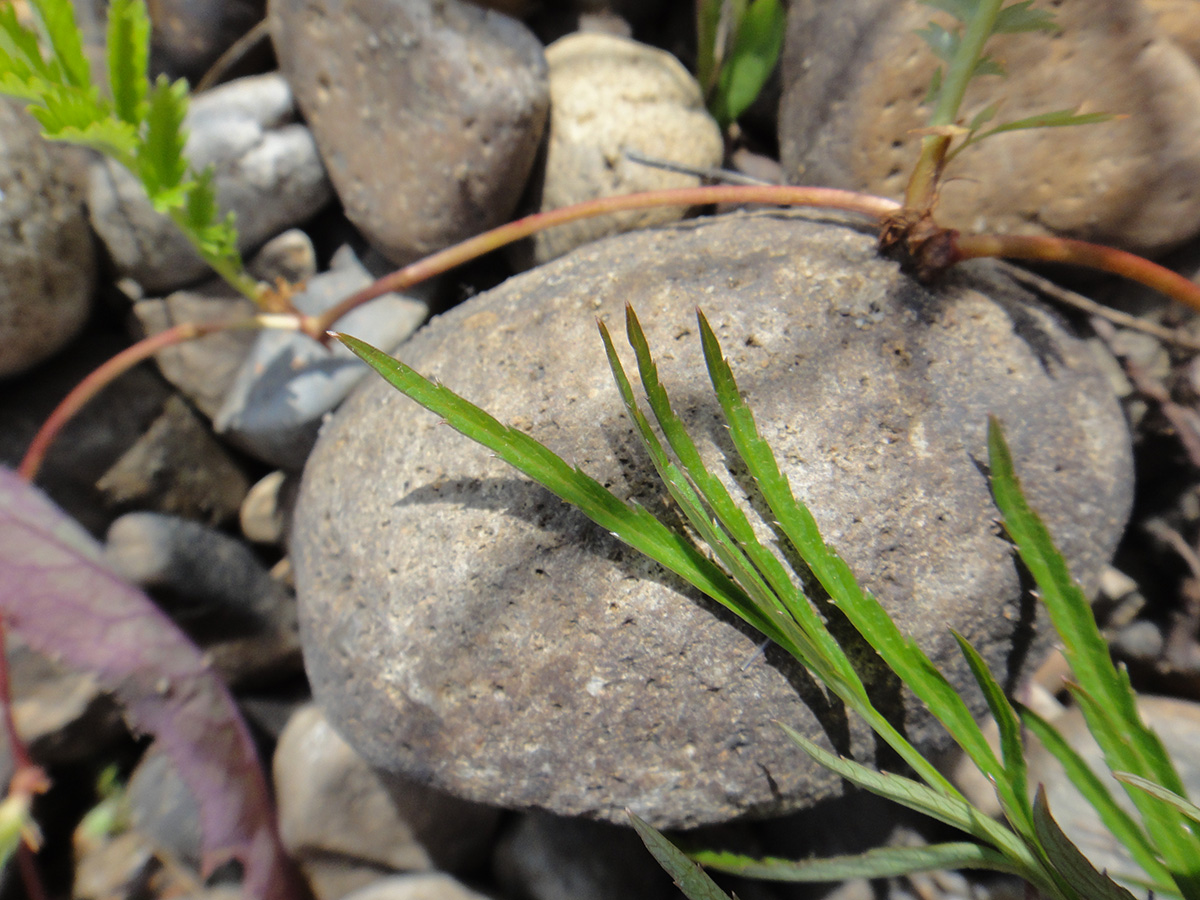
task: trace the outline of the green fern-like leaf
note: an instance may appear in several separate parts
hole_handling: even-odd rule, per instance
[[[83,50],[83,36],[77,24],[71,4],[60,0],[30,0],[30,7],[42,28],[52,51],[53,57],[60,69],[62,80],[68,85],[83,89],[91,86],[90,66]]]
[[[184,152],[186,136],[182,128],[187,108],[188,85],[183,79],[172,83],[165,75],[161,74],[149,92],[144,139],[138,150],[137,163],[140,176],[150,198],[159,209],[182,205],[186,194],[177,190],[183,186],[188,167]]]
[[[145,103],[148,90],[148,73],[150,24],[144,4],[139,0],[113,0],[109,7],[107,50],[109,84],[116,114],[122,120],[136,127],[140,125],[146,114]]]
[[[1019,0],[1021,1],[1001,9],[993,27],[994,33],[1015,33],[1037,31],[1053,32],[1059,30],[1050,11],[1032,8],[1033,0]]]

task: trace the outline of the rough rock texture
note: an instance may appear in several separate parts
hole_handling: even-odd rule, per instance
[[[1122,530],[1132,496],[1129,439],[1119,409],[1086,344],[1066,334],[1058,320],[984,264],[931,293],[876,256],[873,237],[854,228],[775,213],[725,217],[600,240],[479,296],[431,323],[405,347],[403,358],[516,427],[528,430],[617,492],[661,512],[664,496],[622,412],[592,320],[599,315],[618,330],[623,303],[635,303],[660,362],[662,377],[710,461],[730,452],[703,370],[692,307],[704,306],[764,431],[830,541],[958,684],[970,682],[948,630],[954,627],[974,642],[1004,683],[1030,655],[1031,606],[998,528],[983,470],[987,414],[1006,422],[1021,476],[1080,576],[1091,584]],[[423,412],[380,380],[356,391],[322,434],[307,468],[294,523],[293,550],[307,668],[318,698],[344,736],[371,760],[469,799],[617,820],[626,806],[660,826],[683,827],[804,807],[839,790],[838,781],[798,753],[771,722],[778,718],[847,750],[843,723],[804,675],[774,652],[755,655],[760,639],[571,510]],[[926,717],[910,710],[908,732],[923,747],[939,743]],[[853,751],[868,760],[873,745],[854,724]]]
[[[94,248],[78,190],[71,178],[72,157],[40,138],[38,124],[12,100],[0,97],[0,311],[0,377],[17,374],[54,354],[79,332],[87,317],[96,276]]]
[[[1056,7],[1059,34],[1025,33],[997,37],[988,50],[1008,68],[1009,78],[983,77],[973,80],[960,113],[965,122],[994,101],[1001,104],[996,123],[1066,108],[1124,114],[1129,118],[1085,127],[1035,130],[998,136],[968,150],[954,163],[940,201],[939,218],[945,225],[978,231],[1064,234],[1155,254],[1200,232],[1200,71],[1175,42],[1161,34],[1139,0],[1120,0],[1100,5],[1082,0],[1065,0]],[[928,109],[919,107],[938,61],[913,30],[944,16],[914,1],[857,0],[833,5],[806,0],[791,5],[783,62],[784,95],[780,110],[781,157],[789,181],[859,188],[890,197],[901,197],[921,143],[910,131],[925,126]]]
[[[545,123],[548,101],[545,61],[539,41],[518,21],[458,0],[304,0],[276,0],[269,5],[272,34],[280,62],[315,137],[347,215],[380,251],[401,264],[504,222],[514,210],[532,166]]]
[[[693,167],[719,167],[725,152],[720,129],[706,111],[700,86],[676,58],[663,51],[634,41],[599,33],[576,33],[560,39],[546,49],[552,109],[540,203],[543,211],[597,198],[647,190],[698,186],[699,178],[639,164],[626,157],[627,150]],[[629,212],[602,218],[590,218],[534,235],[534,258],[539,264],[598,237],[680,219],[686,210],[676,207]]]
[[[216,167],[215,183],[219,208],[236,213],[240,249],[244,254],[261,246],[265,241],[313,217],[334,195],[308,128],[295,122],[295,110],[289,86],[281,76],[274,73],[235,80],[194,98],[185,123],[189,135],[185,151],[193,168]],[[211,275],[211,270],[171,220],[153,209],[139,181],[108,158],[96,161],[91,168],[88,196],[90,220],[121,274],[135,280],[146,292],[166,292]]]

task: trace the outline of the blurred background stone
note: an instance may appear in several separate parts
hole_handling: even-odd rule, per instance
[[[40,127],[15,99],[0,96],[0,233],[5,236],[0,242],[0,379],[20,373],[55,354],[77,335],[87,319],[96,282],[96,260],[78,183],[79,155],[60,144],[54,146],[40,137]]]

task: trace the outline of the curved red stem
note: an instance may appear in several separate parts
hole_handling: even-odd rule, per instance
[[[985,257],[994,257],[1063,263],[1091,268],[1119,275],[1147,286],[1195,310],[1200,312],[1200,285],[1164,267],[1132,253],[1083,241],[1064,238],[1014,235],[959,235],[954,243],[954,261]]]
[[[628,210],[667,206],[697,206],[721,203],[764,204],[779,206],[814,206],[861,213],[878,220],[897,211],[901,204],[885,198],[841,189],[801,186],[759,185],[715,185],[710,186],[643,192],[594,200],[524,217],[463,241],[393,272],[349,297],[336,306],[307,322],[305,332],[318,339],[339,319],[358,306],[385,293],[402,290],[484,254],[548,228],[595,216]],[[315,333],[307,331],[307,324],[319,328]]]

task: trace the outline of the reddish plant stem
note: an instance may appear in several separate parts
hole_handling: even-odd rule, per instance
[[[879,220],[901,208],[895,201],[862,193],[830,188],[769,185],[718,185],[712,186],[643,192],[589,201],[542,213],[537,213],[498,227],[426,257],[384,277],[349,297],[323,314],[306,320],[303,331],[320,341],[336,321],[358,306],[385,293],[403,290],[484,254],[548,228],[591,217],[629,210],[668,206],[697,206],[721,203],[757,203],[781,206],[815,206],[861,213]]]
[[[244,319],[204,323],[182,323],[141,340],[112,357],[80,381],[55,408],[34,437],[18,467],[17,474],[31,483],[39,471],[49,447],[61,430],[76,413],[105,387],[119,376],[164,348],[219,331],[269,326],[302,329],[303,320],[297,316],[277,315],[261,315]]]
[[[954,243],[953,262],[974,258],[993,257],[1063,263],[1091,268],[1119,275],[1147,286],[1195,310],[1200,312],[1200,285],[1166,268],[1137,255],[1113,248],[1082,241],[1064,238],[1010,235],[958,235]]]

